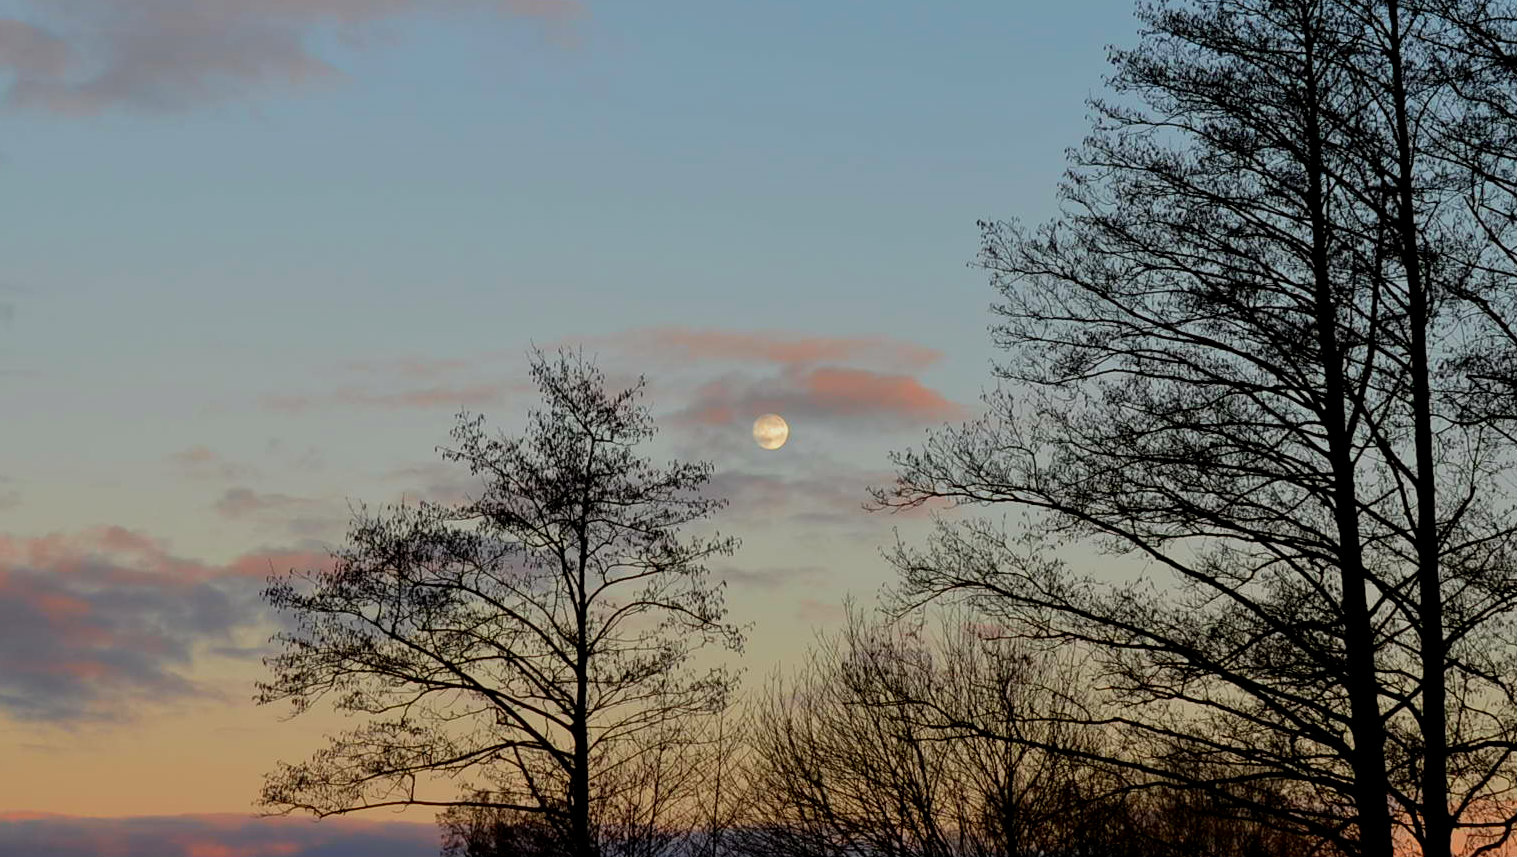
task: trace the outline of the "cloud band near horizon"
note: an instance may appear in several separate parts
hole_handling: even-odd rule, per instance
[[[341,78],[342,72],[311,47],[317,32],[334,28],[356,37],[364,25],[405,15],[483,10],[560,25],[585,14],[577,0],[131,0],[130,4],[116,0],[21,0],[22,18],[0,18],[0,71],[13,77],[4,102],[11,107],[68,115],[91,115],[114,109],[156,112],[178,112],[240,99],[274,87],[294,87]]]

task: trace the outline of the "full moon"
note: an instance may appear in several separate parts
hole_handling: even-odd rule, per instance
[[[768,450],[777,450],[785,444],[789,435],[789,428],[787,423],[780,415],[770,413],[759,417],[753,424],[753,436],[757,444],[762,448]]]

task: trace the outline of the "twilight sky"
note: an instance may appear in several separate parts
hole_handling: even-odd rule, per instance
[[[877,547],[921,522],[860,511],[866,487],[889,479],[887,452],[971,411],[988,376],[988,285],[974,269],[978,218],[1048,218],[1065,150],[1086,132],[1084,98],[1099,91],[1106,44],[1134,40],[1128,0],[1067,3],[774,0],[763,2],[552,0],[0,0],[0,521],[0,853],[140,857],[388,856],[436,853],[429,813],[316,823],[247,820],[263,771],[306,755],[338,721],[322,713],[287,722],[248,701],[271,624],[256,595],[269,569],[316,563],[341,539],[350,503],[456,497],[470,485],[434,455],[462,405],[513,433],[533,400],[524,371],[529,346],[582,345],[616,376],[648,374],[663,454],[712,459],[731,508],[718,523],[745,545],[722,569],[735,620],[754,623],[745,664],[750,688],[797,658],[850,592],[866,604],[890,578]],[[772,409],[791,421],[792,441],[778,453],[759,451],[747,434],[753,417]]]

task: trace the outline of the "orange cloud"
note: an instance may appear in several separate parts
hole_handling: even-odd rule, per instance
[[[173,111],[236,99],[276,85],[294,86],[340,77],[340,72],[310,48],[314,36],[322,29],[352,30],[368,23],[408,14],[482,9],[561,25],[584,13],[576,0],[130,0],[73,0],[22,0],[20,19],[0,19],[0,70],[13,78],[7,97],[12,105],[70,114],[91,114],[114,108]]]

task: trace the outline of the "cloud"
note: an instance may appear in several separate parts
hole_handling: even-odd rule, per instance
[[[174,556],[162,541],[121,527],[106,527],[79,533],[26,538],[0,537],[0,712],[19,720],[67,723],[127,719],[131,704],[145,702],[165,703],[206,696],[206,690],[185,676],[199,652],[211,646],[233,651],[241,632],[258,629],[268,618],[258,594],[270,570],[322,567],[331,560],[324,554],[298,550],[252,552],[222,567]]]
[[[885,336],[809,336],[775,332],[665,327],[631,331],[601,340],[636,361],[664,364],[677,372],[691,370],[707,379],[686,391],[687,404],[673,414],[677,425],[731,428],[767,412],[776,412],[812,423],[846,423],[851,431],[914,427],[962,417],[966,410],[919,380],[915,375],[943,359],[940,350]]]
[[[791,367],[860,362],[879,367],[911,371],[921,370],[939,361],[943,355],[939,351],[912,343],[885,337],[835,337],[803,336],[781,333],[664,327],[630,332],[607,340],[634,353],[672,360],[684,364],[694,361],[720,361],[748,364],[759,362]]]
[[[69,60],[69,48],[65,42],[45,31],[23,21],[0,19],[0,57],[4,57],[4,63],[17,74],[27,76],[62,75],[66,70]]]
[[[364,25],[409,14],[486,10],[560,25],[584,13],[575,0],[129,0],[20,0],[21,18],[0,20],[0,73],[9,72],[12,81],[7,97],[10,105],[69,114],[91,114],[114,108],[172,112],[237,99],[266,89],[338,78],[341,73],[312,49],[312,43],[322,31],[358,32]]]
[[[382,822],[348,818],[329,819],[318,822],[301,818],[262,818],[234,815],[193,815],[158,817],[88,818],[32,813],[0,813],[0,853],[47,855],[51,857],[410,857],[437,852],[441,839],[435,825],[410,822]]]
[[[292,569],[305,570],[323,570],[331,568],[333,560],[326,550],[293,548],[271,548],[247,553],[214,571],[218,575],[257,581],[261,586],[271,574],[282,574]]]
[[[884,374],[865,369],[823,366],[812,368],[788,368],[776,377],[757,379],[731,373],[696,387],[689,405],[674,415],[677,421],[694,425],[727,426],[747,421],[765,412],[782,413],[788,418],[808,418],[819,421],[848,422],[852,427],[897,429],[960,418],[965,409],[908,375]]]

